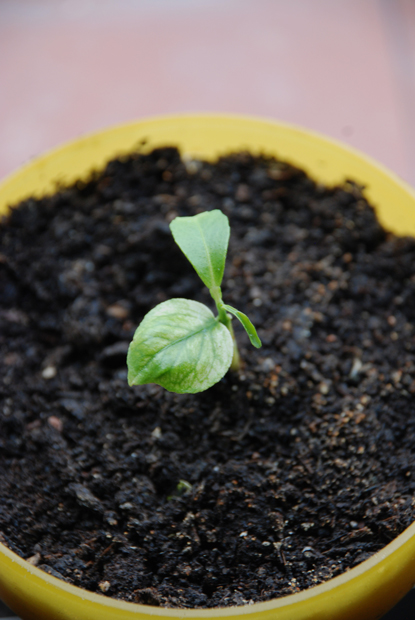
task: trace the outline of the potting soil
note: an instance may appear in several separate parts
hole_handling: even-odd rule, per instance
[[[174,147],[112,161],[101,174],[41,200],[30,199],[13,209],[0,228],[0,541],[39,568],[82,588],[128,601],[171,607],[207,607],[237,605],[267,600],[311,587],[352,568],[386,545],[412,522],[414,516],[415,464],[415,241],[384,232],[362,190],[351,181],[333,189],[316,184],[301,171],[270,157],[238,153],[221,158],[216,164],[182,159]],[[263,341],[262,349],[254,350],[241,326],[233,321],[243,363],[239,373],[229,373],[216,385],[200,395],[176,395],[154,385],[131,388],[127,385],[126,352],[135,329],[146,313],[161,301],[180,296],[213,305],[208,292],[173,240],[168,224],[176,215],[185,216],[216,208],[230,217],[231,238],[223,286],[223,300],[249,315]]]

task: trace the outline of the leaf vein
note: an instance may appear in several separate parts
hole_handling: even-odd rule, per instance
[[[170,348],[179,344],[185,340],[190,338],[200,333],[205,331],[209,328],[215,323],[217,323],[216,319],[212,318],[209,323],[204,325],[199,329],[196,330],[169,344],[164,346],[151,356],[137,374],[136,377],[143,373],[147,368],[160,353],[165,351],[166,349]],[[158,376],[162,376],[166,373],[163,373]]]
[[[212,263],[210,253],[203,232],[203,230],[199,222],[196,220],[195,222],[196,224],[200,230],[201,235],[203,244],[206,252],[207,260],[212,282],[211,285],[212,286],[216,285]]]

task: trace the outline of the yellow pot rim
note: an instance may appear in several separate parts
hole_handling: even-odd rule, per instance
[[[155,612],[161,617],[170,618],[209,618],[214,614],[216,618],[222,618],[246,615],[253,616],[261,612],[281,609],[288,606],[293,607],[298,603],[302,603],[316,599],[329,592],[351,582],[372,571],[382,572],[385,568],[383,565],[410,540],[415,538],[415,522],[381,550],[357,566],[321,584],[296,593],[278,598],[265,602],[254,603],[249,605],[203,609],[163,608],[122,601],[111,598],[85,590],[54,577],[32,565],[0,543],[0,552],[12,562],[17,564],[26,572],[34,577],[43,581],[56,589],[69,594],[107,607],[151,615]]]
[[[158,115],[146,117],[138,120],[128,121],[86,133],[76,138],[68,140],[57,146],[47,149],[42,153],[35,156],[4,177],[0,179],[0,214],[5,212],[9,205],[16,204],[15,201],[6,205],[1,194],[21,176],[34,167],[39,165],[76,146],[90,143],[104,134],[117,133],[124,130],[141,125],[168,125],[173,121],[188,121],[205,122],[214,121],[226,124],[230,123],[245,124],[258,126],[279,128],[297,135],[300,139],[304,137],[344,152],[364,162],[398,186],[415,200],[415,189],[405,180],[386,166],[357,148],[344,143],[340,140],[326,135],[315,130],[308,129],[295,124],[276,120],[272,118],[253,115],[235,114],[226,114],[218,112],[183,112],[172,115]],[[17,198],[19,202],[30,196],[40,197],[55,191],[58,186],[56,184],[45,193],[37,192]],[[133,151],[130,147],[113,153],[110,158],[126,155]],[[103,159],[100,165],[104,166],[109,159]],[[88,176],[84,174],[78,178],[82,179]],[[396,234],[407,234],[404,232],[396,232]],[[307,172],[307,165],[302,166]],[[328,180],[327,185],[333,185]],[[219,152],[225,154],[230,151]],[[205,157],[209,160],[213,158]],[[94,166],[94,170],[98,168]],[[69,182],[73,182],[72,178]]]
[[[93,131],[89,131],[75,138],[69,139],[56,146],[48,148],[41,153],[34,156],[0,179],[0,192],[3,187],[37,163],[73,146],[85,142],[89,142],[105,133],[114,132],[140,124],[163,123],[169,123],[173,120],[195,120],[206,121],[213,120],[227,122],[244,122],[267,126],[272,126],[286,129],[301,136],[305,135],[334,146],[365,160],[404,188],[415,197],[415,189],[398,174],[394,172],[375,158],[365,153],[359,149],[340,140],[326,135],[318,131],[303,127],[294,123],[276,120],[270,117],[245,114],[212,112],[183,112],[172,115],[165,114],[150,116],[140,119],[119,123]]]

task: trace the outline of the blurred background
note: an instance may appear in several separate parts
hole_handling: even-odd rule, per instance
[[[38,154],[65,141],[107,126],[147,116],[194,111],[215,111],[264,116],[304,126],[341,140],[369,154],[415,186],[415,0],[0,0],[0,178]]]
[[[257,115],[296,124],[336,138],[371,155],[415,187],[415,0],[0,0],[0,179],[35,156],[63,142],[108,126],[152,115],[207,111]],[[415,597],[413,592],[383,620],[414,620]],[[13,616],[0,602],[0,617]]]

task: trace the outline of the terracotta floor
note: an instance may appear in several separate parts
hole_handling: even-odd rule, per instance
[[[260,115],[298,124],[337,138],[373,156],[415,186],[415,4],[414,0],[184,0],[0,0],[0,178],[38,154],[68,139],[114,124],[151,115],[193,111],[211,111]],[[387,619],[408,620],[414,616],[415,597],[412,593]],[[0,617],[9,613],[0,605]]]

